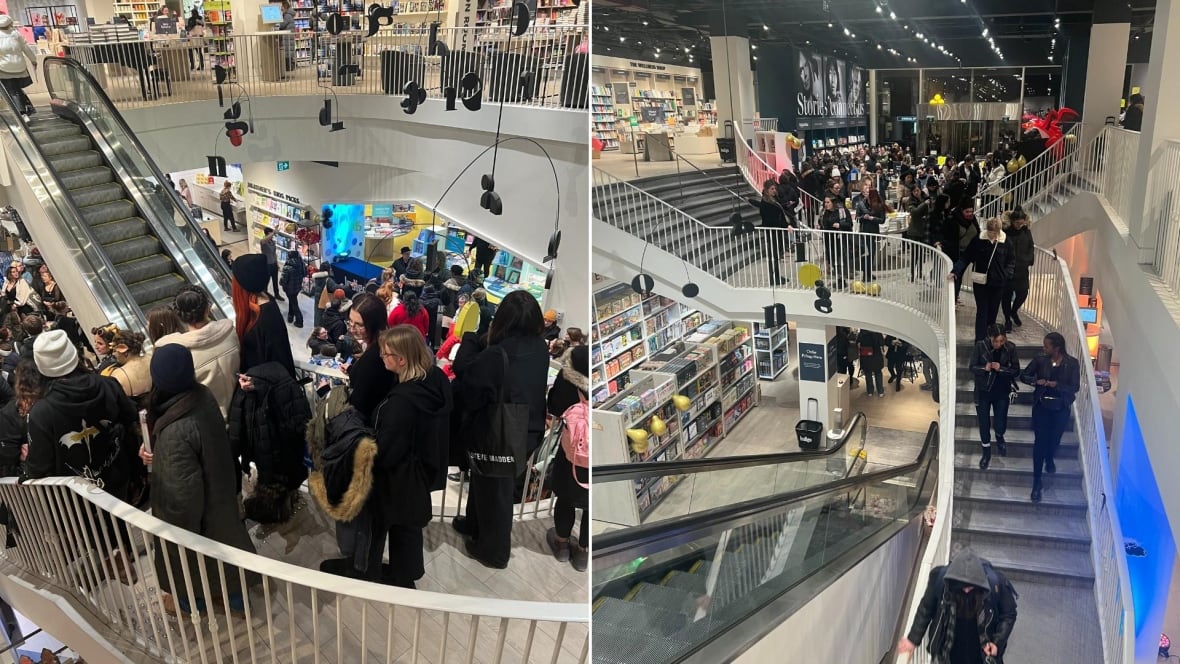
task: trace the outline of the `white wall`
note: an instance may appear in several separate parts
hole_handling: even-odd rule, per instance
[[[220,111],[213,102],[178,104],[160,108],[125,111],[127,120],[164,172],[190,168],[215,150],[230,163],[294,162],[331,161],[399,170],[392,183],[380,183],[380,173],[365,178],[370,185],[407,189],[404,195],[433,205],[465,166],[494,141],[498,107],[488,103],[480,112],[445,112],[442,101],[427,101],[414,116],[403,114],[395,97],[341,96],[338,106],[348,129],[331,134],[315,121],[322,101],[315,97],[257,98],[252,105],[255,129],[240,148],[232,148],[222,134]],[[564,238],[552,289],[543,304],[563,312],[569,324],[588,329],[590,318],[588,276],[589,272],[588,115],[582,111],[505,107],[502,136],[532,136],[552,157],[554,169],[538,147],[520,139],[501,146],[497,166],[497,189],[504,202],[504,215],[494,216],[479,207],[481,175],[491,171],[492,155],[490,151],[464,173],[439,206],[439,212],[469,227],[474,233],[540,266],[558,213]],[[337,181],[326,200],[375,199],[360,193],[361,183]],[[560,201],[555,194],[554,168],[560,185]]]
[[[383,202],[415,198],[418,173],[404,169],[341,162],[339,168],[311,162],[290,162],[290,170],[279,172],[275,161],[243,164],[243,178],[247,182],[298,197],[302,203],[317,209],[328,202]]]

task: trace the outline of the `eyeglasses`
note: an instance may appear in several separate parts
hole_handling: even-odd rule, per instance
[[[347,322],[347,326],[354,329],[358,328],[362,328],[364,326],[363,322],[357,322],[350,319]]]

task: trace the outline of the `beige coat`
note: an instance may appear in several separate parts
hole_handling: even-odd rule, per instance
[[[156,347],[171,344],[177,344],[187,347],[192,353],[197,381],[208,388],[212,393],[224,417],[228,415],[229,406],[238,381],[236,375],[240,367],[240,348],[233,321],[227,319],[214,321],[199,329],[192,329],[186,332],[167,335],[158,340]]]

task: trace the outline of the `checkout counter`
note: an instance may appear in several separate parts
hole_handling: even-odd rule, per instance
[[[648,125],[652,130],[640,132],[620,132],[620,153],[625,154],[642,154],[645,161],[672,161],[676,153],[687,157],[717,154],[717,144],[716,135],[701,136],[694,132],[685,131],[684,128],[656,128],[660,125]]]

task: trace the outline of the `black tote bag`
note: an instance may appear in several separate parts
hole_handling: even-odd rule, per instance
[[[529,413],[529,406],[525,404],[508,403],[505,385],[509,372],[509,358],[503,348],[496,346],[496,350],[501,354],[504,369],[497,401],[485,408],[475,426],[470,429],[475,435],[468,448],[468,456],[471,472],[487,478],[516,478],[524,473],[527,460],[527,444]]]

